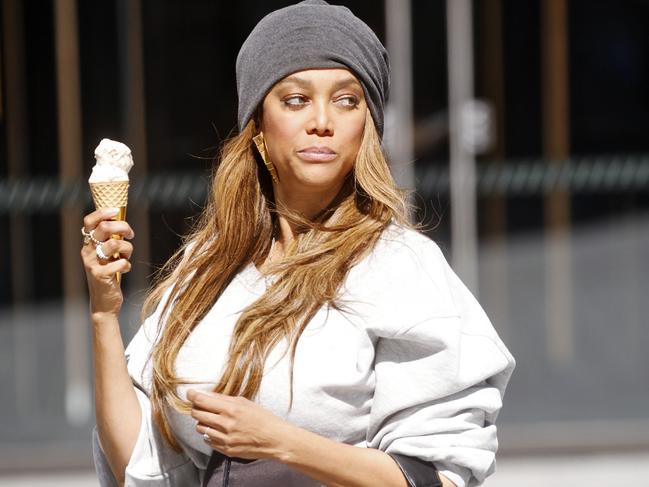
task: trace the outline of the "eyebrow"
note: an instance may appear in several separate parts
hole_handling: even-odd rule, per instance
[[[300,77],[296,75],[293,75],[288,77],[281,81],[278,85],[288,84],[292,83],[297,85],[305,89],[312,88],[314,84],[309,80]],[[359,85],[359,82],[353,77],[348,77],[334,83],[333,92],[351,85]]]

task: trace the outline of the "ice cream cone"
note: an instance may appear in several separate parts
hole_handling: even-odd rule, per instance
[[[104,182],[100,182],[90,183],[91,192],[96,209],[103,208],[117,208],[126,207],[127,205],[129,181],[108,181]]]
[[[129,181],[109,181],[103,182],[89,183],[93,199],[96,209],[105,208],[118,208],[119,212],[112,220],[122,221],[125,220],[128,194]],[[118,271],[116,275],[117,282],[119,283],[121,279],[121,275]],[[114,239],[122,239],[121,235],[110,235]],[[112,258],[119,259],[119,253],[115,253]]]
[[[120,142],[104,138],[97,147],[94,154],[96,162],[88,181],[90,185],[92,195],[96,208],[118,208],[119,212],[112,220],[125,220],[128,196],[129,180],[128,174],[133,166],[133,161],[131,151],[126,145]],[[111,235],[112,239],[121,239],[121,235]],[[120,281],[120,273],[116,273],[116,277],[118,284]],[[115,253],[112,258],[119,259],[119,253]]]

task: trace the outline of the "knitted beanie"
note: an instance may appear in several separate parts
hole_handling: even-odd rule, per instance
[[[347,68],[357,76],[363,87],[367,103],[379,134],[383,134],[384,118],[384,108],[389,92],[389,61],[387,52],[373,31],[346,7],[331,5],[323,0],[306,0],[297,4],[271,12],[258,23],[243,44],[238,55],[236,65],[237,88],[239,101],[238,110],[238,125],[241,132],[265,96],[276,83],[285,77],[298,71],[323,68]]]

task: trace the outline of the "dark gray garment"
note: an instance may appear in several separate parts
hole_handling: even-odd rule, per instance
[[[206,470],[203,487],[250,487],[254,486],[275,487],[322,487],[320,483],[278,462],[270,460],[249,460],[229,458],[215,451],[211,457]],[[431,462],[426,462],[419,459],[398,454],[389,454],[402,471],[409,487],[443,487],[436,466]]]
[[[236,64],[237,89],[239,98],[238,113],[238,125],[241,132],[267,93],[276,83],[288,75],[301,70],[323,68],[348,68],[358,77],[363,86],[368,105],[378,131],[382,136],[384,123],[384,108],[389,92],[389,61],[387,52],[373,31],[346,7],[330,5],[322,0],[306,0],[295,5],[277,10],[267,15],[257,24],[240,49]]]
[[[250,487],[254,486],[275,487],[321,487],[322,484],[292,469],[281,463],[266,459],[252,460],[229,458],[215,452],[210,459],[206,472],[203,487]]]

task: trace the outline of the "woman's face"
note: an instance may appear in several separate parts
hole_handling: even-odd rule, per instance
[[[276,194],[289,197],[301,194],[336,194],[342,187],[345,177],[353,167],[361,142],[366,116],[367,107],[362,86],[353,74],[345,69],[316,69],[297,72],[288,76],[276,84],[264,99],[261,127],[265,137],[268,153],[278,172],[279,182],[275,186]]]

